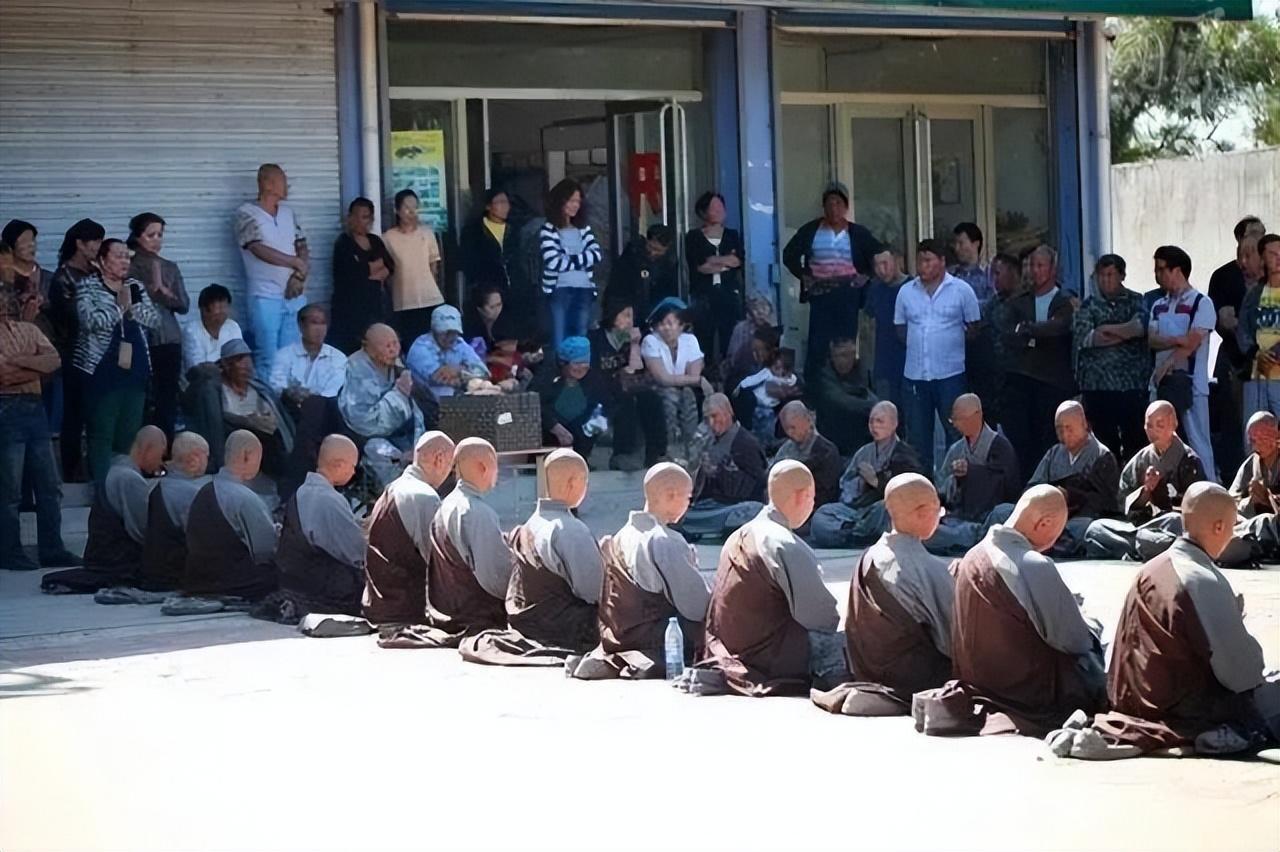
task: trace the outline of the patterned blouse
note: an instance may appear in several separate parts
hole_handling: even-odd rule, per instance
[[[1109,300],[1099,295],[1088,298],[1075,313],[1073,320],[1073,343],[1076,360],[1076,376],[1081,391],[1129,391],[1146,389],[1152,374],[1152,361],[1145,334],[1120,344],[1102,347],[1087,345],[1089,336],[1101,325],[1128,323],[1137,316],[1145,329],[1147,322],[1142,296],[1125,288],[1115,300]]]
[[[74,367],[92,375],[111,345],[113,333],[122,321],[134,322],[152,331],[159,325],[160,318],[144,285],[135,278],[125,278],[125,285],[133,288],[133,303],[127,313],[122,314],[114,294],[105,284],[99,274],[95,273],[84,278],[77,284],[76,301],[79,329],[74,352]]]

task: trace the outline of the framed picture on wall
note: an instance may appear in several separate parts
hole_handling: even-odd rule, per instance
[[[935,204],[959,204],[961,200],[960,173],[960,161],[958,157],[951,157],[938,160],[934,160],[932,168],[932,189]]]

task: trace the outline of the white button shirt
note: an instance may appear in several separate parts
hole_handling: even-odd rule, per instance
[[[313,394],[325,397],[336,397],[342,388],[345,381],[347,357],[333,346],[322,344],[320,352],[312,360],[301,342],[295,342],[279,350],[273,358],[270,386],[279,394],[291,387],[304,387]]]
[[[931,297],[918,277],[903,285],[899,290],[895,304],[894,321],[896,326],[906,325],[907,335],[904,377],[914,381],[931,381],[949,378],[965,372],[965,325],[980,320],[980,308],[973,289],[965,282],[947,273]]]
[[[183,367],[184,373],[195,366],[211,362],[216,363],[220,360],[222,345],[229,341],[243,338],[241,329],[236,321],[229,319],[225,320],[216,338],[210,335],[200,320],[186,323],[183,332]]]

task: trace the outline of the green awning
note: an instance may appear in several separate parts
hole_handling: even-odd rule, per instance
[[[900,8],[913,7],[931,7],[941,11],[956,10],[976,10],[1090,15],[1139,16],[1193,18],[1208,16],[1231,20],[1252,20],[1252,0],[862,0],[866,4]]]

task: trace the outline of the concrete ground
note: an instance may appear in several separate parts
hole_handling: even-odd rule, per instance
[[[153,607],[105,607],[82,597],[42,597],[37,575],[0,573],[0,849],[166,850],[567,849],[915,849],[990,850],[1158,849],[1273,850],[1280,847],[1280,767],[1250,762],[1149,758],[1105,765],[1047,758],[1038,741],[1021,738],[949,740],[921,737],[906,718],[852,719],[827,715],[803,699],[691,698],[660,683],[568,682],[557,671],[496,669],[464,664],[453,651],[382,651],[371,637],[312,641],[285,627],[230,614],[166,619]],[[1231,572],[1232,584],[1247,597],[1247,626],[1263,642],[1269,666],[1280,666],[1280,571]],[[1110,628],[1137,566],[1121,563],[1076,562],[1061,566],[1066,582]],[[582,515],[597,534],[615,529],[640,502],[638,474],[598,473]],[[503,520],[512,523],[532,506],[532,478],[508,479],[499,488]],[[822,552],[829,587],[843,606],[855,552]],[[83,547],[83,512],[68,511],[68,544]],[[711,578],[718,548],[699,546],[702,568]]]

